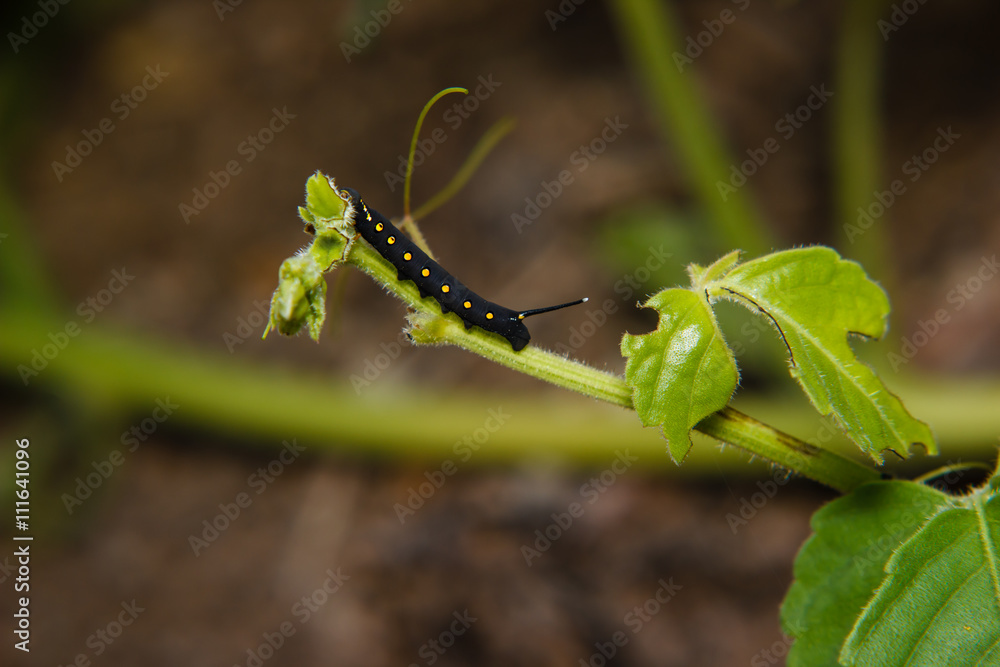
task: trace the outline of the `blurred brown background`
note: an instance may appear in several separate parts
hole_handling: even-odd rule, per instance
[[[0,257],[4,270],[2,421],[5,490],[11,492],[13,440],[29,437],[33,454],[32,639],[30,656],[11,649],[14,574],[0,570],[4,664],[185,665],[580,665],[781,665],[789,642],[779,630],[778,609],[811,513],[833,493],[696,441],[700,459],[690,470],[671,465],[657,436],[626,416],[453,350],[406,347],[361,395],[373,421],[399,425],[400,439],[372,443],[360,428],[330,439],[313,427],[255,430],[256,404],[298,376],[354,398],[350,379],[397,342],[404,309],[360,274],[330,279],[331,316],[319,345],[304,337],[259,339],[280,262],[307,241],[296,213],[307,177],[318,169],[363,192],[369,204],[391,217],[402,213],[402,185],[391,185],[424,102],[441,88],[465,85],[473,95],[445,97],[429,114],[422,137],[441,127],[446,137],[414,172],[415,206],[445,185],[484,132],[506,115],[518,122],[456,198],[421,223],[442,264],[487,298],[512,307],[536,307],[584,296],[619,306],[580,346],[573,342],[588,312],[566,310],[531,321],[533,340],[620,373],[620,333],[645,331],[653,321],[632,306],[646,294],[683,279],[683,265],[712,260],[731,246],[712,235],[670,136],[665,136],[609,8],[601,0],[451,3],[437,0],[386,2],[237,3],[184,0],[61,4],[30,39],[18,40],[40,3],[13,3],[3,10],[5,186]],[[960,137],[899,196],[879,225],[886,264],[869,268],[890,288],[895,313],[887,351],[897,350],[943,307],[950,319],[902,369],[924,373],[913,407],[946,401],[955,385],[995,392],[1000,284],[986,278],[959,309],[950,297],[1000,246],[1000,117],[994,33],[1000,10],[988,0],[923,4],[881,43],[882,176],[888,185],[949,126]],[[845,2],[674,2],[683,40],[728,10],[737,16],[687,71],[713,114],[725,147],[741,162],[820,86],[832,87],[836,40]],[[819,107],[742,188],[767,222],[776,247],[841,241],[835,206],[830,108]],[[233,391],[227,415],[195,401],[170,409],[171,370],[202,366],[251,370],[219,380]],[[777,419],[800,408],[782,367],[752,350],[742,359],[745,389],[782,396],[765,410]],[[79,324],[82,331],[35,376],[18,370],[52,340],[50,322]],[[520,233],[512,221],[565,168],[574,182]],[[615,437],[574,457],[572,429],[576,419],[599,419]],[[668,265],[627,296],[616,288],[666,242]],[[582,171],[574,160],[611,119],[628,126]],[[325,403],[299,406],[312,420],[351,423],[350,408]],[[997,430],[963,439],[963,457],[991,458]],[[535,433],[551,409],[551,441],[519,448],[518,419]],[[429,498],[401,522],[398,508],[423,484]],[[45,293],[57,296],[52,318],[32,310]],[[559,527],[573,502],[586,509],[569,527]],[[511,415],[493,438],[489,410]],[[143,366],[146,343],[169,361]],[[67,154],[82,142],[93,144],[75,167]],[[196,216],[180,209],[216,191]],[[90,496],[77,485],[105,469]],[[888,382],[906,396],[908,381],[900,374]],[[425,425],[411,416],[437,406]],[[639,458],[624,468],[625,449]],[[239,173],[220,176],[232,160]]]

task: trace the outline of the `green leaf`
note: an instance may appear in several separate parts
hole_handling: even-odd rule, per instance
[[[810,247],[774,253],[739,265],[705,286],[712,297],[731,298],[765,314],[777,328],[791,355],[791,373],[822,415],[832,415],[850,438],[876,461],[881,463],[883,450],[890,449],[905,457],[913,444],[923,444],[929,453],[936,454],[937,448],[928,425],[912,417],[869,367],[857,360],[847,341],[848,333],[877,339],[886,333],[889,304],[885,292],[868,278],[857,263],[842,259],[832,248]]]
[[[673,460],[680,463],[691,447],[690,429],[705,417],[725,407],[738,384],[738,373],[735,362],[717,327],[708,302],[702,294],[683,289],[666,289],[652,297],[643,305],[657,310],[660,318],[658,328],[650,334],[637,335],[624,334],[620,350],[626,358],[626,380],[633,389],[633,404],[643,424],[647,426],[659,425],[668,443],[668,449]]]
[[[964,497],[952,497],[919,483],[895,481],[868,484],[821,509],[813,518],[814,535],[807,541],[795,562],[795,580],[781,609],[784,630],[796,639],[789,656],[788,665],[863,665],[867,667],[972,666],[1000,664],[1000,501],[994,481]]]
[[[312,219],[308,219],[303,215],[307,222],[312,222],[316,220],[329,220],[343,218],[348,205],[344,198],[338,194],[334,180],[317,171],[308,178],[306,185],[306,208]]]
[[[353,211],[348,199],[340,195],[333,179],[317,171],[306,182],[306,206],[297,207],[300,217],[311,227],[312,243],[306,248],[283,262],[279,270],[279,284],[272,297],[268,325],[264,333],[265,338],[272,328],[284,335],[295,335],[305,326],[314,340],[318,340],[326,316],[325,307],[326,284],[323,274],[346,260],[356,234],[353,228]]]
[[[303,326],[308,326],[310,336],[317,341],[325,318],[325,303],[326,283],[323,277],[323,269],[307,250],[283,261],[279,270],[279,284],[272,297],[268,324],[263,337],[273,328],[283,335],[294,335],[300,331]]]
[[[303,206],[298,206],[298,212],[300,217],[305,223],[315,225],[316,220],[312,214],[307,207]]]
[[[935,489],[912,482],[886,481],[863,485],[851,493],[824,506],[812,519],[813,534],[804,545],[794,564],[795,580],[782,606],[781,619],[784,632],[795,639],[787,664],[793,666],[835,665],[843,644],[859,616],[885,578],[884,568],[895,550],[912,537],[936,513],[949,506],[949,498]]]
[[[885,293],[853,262],[844,260],[831,248],[811,247],[778,252],[739,265],[739,251],[732,252],[706,267],[693,264],[688,267],[693,297],[678,289],[666,290],[644,304],[659,311],[661,320],[657,331],[642,337],[625,336],[621,351],[628,359],[625,378],[634,389],[634,407],[645,425],[662,425],[673,458],[679,462],[691,445],[686,432],[702,417],[724,406],[739,379],[731,353],[725,345],[709,303],[716,298],[729,298],[767,316],[779,333],[791,355],[791,373],[823,416],[832,414],[837,424],[867,453],[879,463],[886,448],[906,456],[914,443],[923,444],[930,454],[938,452],[928,425],[913,418],[870,368],[857,360],[848,342],[848,334],[874,338],[885,335],[889,305]]]
[[[740,250],[734,250],[720,258],[707,267],[703,267],[693,263],[689,265],[687,271],[694,289],[700,290],[704,289],[713,282],[722,278],[738,263],[741,252]]]
[[[1000,665],[1000,499],[991,493],[977,492],[954,502],[956,506],[939,513],[896,552],[886,565],[886,579],[848,637],[840,658],[845,665],[911,666],[930,665]]]

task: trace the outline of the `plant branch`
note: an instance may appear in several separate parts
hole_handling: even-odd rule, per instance
[[[422,298],[413,282],[397,280],[396,269],[366,243],[354,243],[346,260],[366,273],[412,308],[410,334],[415,343],[429,345],[454,345],[509,368],[578,393],[629,409],[633,409],[631,389],[622,378],[531,345],[520,352],[514,352],[503,338],[475,327],[468,330],[456,315],[442,315],[436,302],[430,298]],[[735,446],[778,465],[843,492],[847,492],[863,483],[880,480],[880,474],[872,468],[828,450],[810,444],[783,433],[731,408],[726,408],[701,421],[695,428],[706,435]]]

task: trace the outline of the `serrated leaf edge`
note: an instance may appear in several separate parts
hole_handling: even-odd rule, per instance
[[[867,395],[880,416],[882,424],[889,427],[887,432],[899,447],[891,445],[867,452],[880,465],[884,459],[880,452],[891,451],[902,458],[906,457],[914,446],[921,445],[928,452],[937,452],[930,426],[912,416],[896,394],[889,390],[883,381],[873,369],[857,357],[846,341],[853,362],[881,386],[877,393],[889,398],[880,402],[864,389],[860,375],[846,374],[857,393]],[[750,262],[737,263],[730,267],[723,276],[704,286],[710,302],[713,298],[721,298],[735,302],[765,316],[776,329],[789,355],[789,362],[792,368],[798,370],[802,368],[795,360],[795,355],[781,325],[772,312],[791,322],[796,322],[784,308],[765,309],[747,294],[724,283],[728,275],[739,266],[744,266]],[[902,412],[928,431],[929,442],[910,441],[902,435],[900,428],[887,415],[883,404],[895,400]],[[799,379],[795,370],[791,373],[816,409],[824,416],[832,417],[841,430],[850,435],[853,431],[835,409],[827,391],[820,397],[815,397]],[[827,352],[825,346],[818,344],[818,339],[811,334],[808,326],[795,330],[805,340],[806,340],[829,361],[837,361],[834,366],[840,365],[838,359]],[[887,316],[883,316],[882,332],[876,337],[860,332],[847,330],[844,337],[853,335],[866,340],[879,340],[885,333]],[[836,251],[831,251],[838,256],[835,261],[857,264],[841,257]],[[825,404],[818,403],[817,398],[822,398]],[[720,291],[712,295],[712,288]],[[857,265],[862,272],[863,268]]]

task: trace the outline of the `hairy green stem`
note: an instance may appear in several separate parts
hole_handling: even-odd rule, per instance
[[[367,244],[359,242],[353,245],[348,260],[396,295],[416,311],[410,318],[411,325],[410,336],[419,344],[448,344],[455,345],[507,367],[581,394],[628,408],[632,406],[630,390],[619,377],[534,346],[515,353],[509,343],[501,337],[478,328],[467,329],[456,316],[443,316],[433,299],[423,299],[413,282],[398,281],[396,269]]]
[[[533,346],[515,353],[505,339],[476,327],[467,329],[456,315],[441,315],[437,302],[430,298],[423,299],[411,281],[398,281],[396,269],[367,244],[360,242],[352,246],[347,262],[362,270],[414,309],[415,313],[410,316],[410,334],[415,343],[430,345],[451,344],[474,353],[501,365],[578,393],[633,410],[631,389],[621,377]],[[695,428],[703,433],[840,491],[847,492],[861,484],[881,479],[877,471],[851,459],[794,438],[733,409],[727,408],[703,420]]]
[[[700,421],[695,429],[720,441],[731,444],[795,472],[842,492],[847,493],[862,484],[880,480],[881,476],[879,472],[854,460],[795,438],[732,408],[728,407]]]

